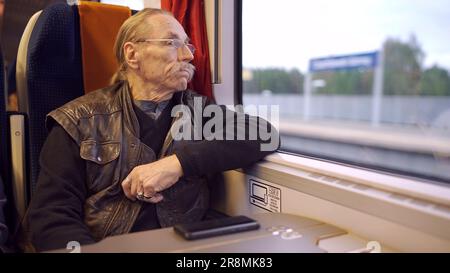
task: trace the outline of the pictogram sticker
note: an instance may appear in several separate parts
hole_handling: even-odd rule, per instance
[[[271,212],[281,212],[281,189],[259,181],[253,179],[249,179],[249,184],[250,190],[249,188],[250,202],[251,204]]]

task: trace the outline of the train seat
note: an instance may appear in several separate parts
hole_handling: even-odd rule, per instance
[[[26,207],[35,190],[39,172],[39,154],[48,133],[45,127],[45,117],[47,113],[88,92],[107,85],[116,68],[113,46],[120,25],[131,15],[130,8],[92,2],[81,2],[72,6],[65,3],[57,3],[44,9],[31,18],[23,35],[19,46],[16,77],[19,103],[19,111],[26,113],[25,126],[27,133],[27,138],[25,146],[27,156],[23,159],[26,163],[25,173],[23,177],[27,186],[23,191],[24,198],[20,200]]]

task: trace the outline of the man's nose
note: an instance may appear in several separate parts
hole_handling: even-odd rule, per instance
[[[194,58],[194,56],[190,49],[186,46],[184,45],[178,49],[178,55],[179,61],[189,62],[193,60]]]

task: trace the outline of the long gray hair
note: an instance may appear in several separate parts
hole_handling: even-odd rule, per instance
[[[169,12],[161,9],[145,8],[134,15],[128,18],[122,25],[117,35],[114,47],[115,54],[119,67],[111,79],[111,83],[113,84],[121,80],[125,80],[127,79],[126,75],[127,65],[123,48],[126,42],[135,41],[143,37],[150,31],[150,27],[146,21],[146,19],[150,17],[155,15],[162,14],[172,16],[174,16]]]

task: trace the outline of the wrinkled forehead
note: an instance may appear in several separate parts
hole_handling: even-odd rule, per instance
[[[151,38],[174,38],[184,40],[186,40],[188,37],[180,23],[173,17],[168,15],[163,14],[159,14],[149,17],[147,21],[150,27],[150,32]]]

